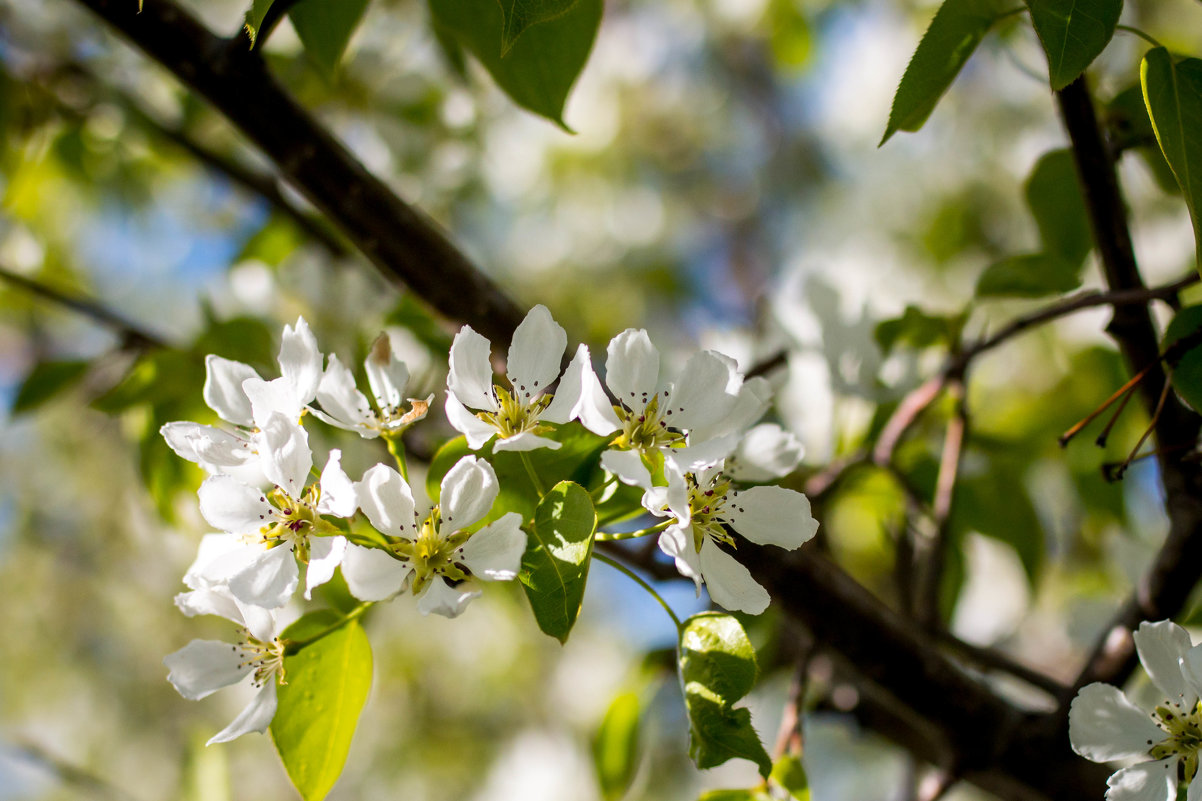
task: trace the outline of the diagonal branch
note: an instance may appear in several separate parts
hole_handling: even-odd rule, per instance
[[[229,41],[216,36],[172,0],[147,0],[140,14],[135,0],[78,0],[214,105],[275,163],[283,176],[346,235],[383,274],[408,286],[440,313],[457,321],[467,321],[493,341],[508,341],[523,316],[515,303],[465,257],[432,221],[400,199],[359,162],[277,83],[257,54],[229,45]]]

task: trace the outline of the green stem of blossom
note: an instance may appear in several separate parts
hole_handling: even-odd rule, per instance
[[[540,499],[545,496],[546,492],[544,487],[534,468],[527,452],[523,450],[520,454],[521,460],[536,491]]]
[[[1121,30],[1135,35],[1143,39],[1149,43],[1154,47],[1163,47],[1163,45],[1152,36],[1141,30],[1131,26],[1121,24],[1116,26],[1116,30]]]
[[[397,436],[385,436],[384,438],[389,452],[392,456],[397,465],[398,471],[407,484],[409,480],[407,470],[404,445],[399,435]]]
[[[661,606],[672,620],[676,627],[679,634],[684,628],[681,621],[662,597],[652,586],[641,577],[623,564],[594,550],[593,558],[611,566],[628,576],[647,591]]]
[[[664,521],[664,522],[648,528],[627,532],[598,532],[595,536],[595,541],[616,541],[632,539],[663,532],[670,526],[672,521]]]
[[[301,640],[285,640],[285,655],[293,655],[305,647],[325,637],[349,623],[361,617],[376,602],[362,602],[340,619],[324,629],[309,637]]]

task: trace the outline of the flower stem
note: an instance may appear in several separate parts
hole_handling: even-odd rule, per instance
[[[1141,30],[1131,26],[1121,24],[1116,26],[1116,30],[1121,30],[1135,35],[1150,43],[1154,47],[1163,47],[1163,45],[1152,36]]]
[[[527,452],[523,450],[520,454],[521,460],[531,480],[534,487],[540,498],[544,497],[546,493],[542,483],[535,470]]]
[[[672,521],[665,521],[661,523],[651,527],[635,531],[625,532],[598,532],[595,536],[595,540],[601,542],[633,539],[653,534],[661,533],[671,525]]]
[[[285,640],[286,650],[286,655],[292,655],[309,645],[327,636],[347,624],[361,617],[375,602],[362,602],[355,607],[342,618],[310,637],[300,640]]]
[[[406,465],[404,444],[399,436],[384,436],[389,453],[393,456],[400,474],[407,484],[408,483],[407,464]]]
[[[593,551],[593,558],[611,566],[625,574],[641,586],[655,598],[672,620],[676,627],[679,634],[683,628],[682,622],[658,592],[645,580],[623,564],[603,554]]]

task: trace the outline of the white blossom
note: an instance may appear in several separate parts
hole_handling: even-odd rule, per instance
[[[358,389],[351,371],[339,361],[336,355],[331,355],[325,372],[316,391],[316,399],[322,408],[310,410],[320,419],[336,427],[354,431],[364,438],[398,435],[411,425],[425,417],[433,395],[420,399],[409,398],[410,408],[405,410],[403,392],[409,381],[409,372],[405,363],[395,357],[387,334],[381,334],[374,342],[365,361],[366,372],[374,404]]]

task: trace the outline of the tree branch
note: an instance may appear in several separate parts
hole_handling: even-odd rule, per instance
[[[140,14],[135,0],[78,0],[213,104],[275,163],[283,176],[332,222],[387,276],[404,283],[440,313],[456,321],[467,321],[493,341],[508,341],[523,316],[516,304],[480,272],[429,219],[400,199],[365,168],[274,80],[257,53],[245,52],[213,34],[172,0],[147,0]]]

